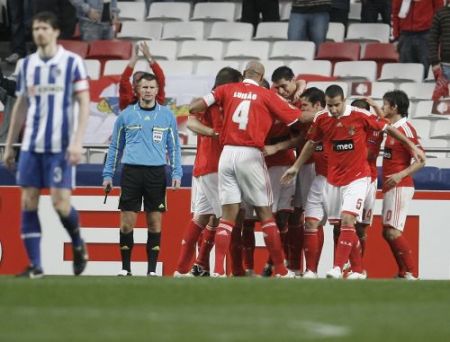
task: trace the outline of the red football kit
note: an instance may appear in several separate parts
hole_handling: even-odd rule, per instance
[[[218,165],[223,146],[220,143],[219,139],[202,135],[198,135],[197,140],[197,152],[193,168],[193,176],[197,177],[208,174],[218,172]],[[198,116],[198,119],[205,125],[214,129],[214,131],[220,133],[222,129],[223,114],[219,106],[215,104],[209,107],[206,112]]]
[[[204,97],[204,100],[208,106],[216,102],[223,108],[224,116],[223,129],[221,139],[223,145],[245,146],[263,149],[265,140],[270,129],[275,119],[277,119],[289,126],[297,122],[301,114],[301,111],[289,104],[279,96],[271,91],[260,86],[253,80],[246,79],[242,82],[223,85],[218,87],[210,94]]]
[[[343,186],[349,184],[355,180],[370,176],[370,169],[367,160],[367,133],[369,129],[380,131],[384,130],[387,125],[384,121],[380,121],[368,112],[351,106],[346,106],[344,114],[340,117],[336,118],[327,111],[319,112],[315,118],[308,135],[308,139],[314,142],[323,142],[328,158],[328,166],[327,179],[329,183],[335,186]]]
[[[405,169],[411,165],[412,154],[409,148],[397,140],[389,136],[388,136],[385,143],[382,171],[383,171],[383,184],[387,179],[388,177]],[[421,147],[416,131],[409,121],[405,118],[403,118],[392,125],[413,142],[416,146]],[[414,187],[413,177],[407,176],[400,181],[395,187]],[[383,188],[383,192],[388,189]]]

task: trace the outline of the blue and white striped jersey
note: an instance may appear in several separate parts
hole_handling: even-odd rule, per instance
[[[65,50],[62,46],[58,46],[58,50],[55,56],[48,60],[42,60],[37,52],[30,55],[23,60],[18,72],[16,95],[26,97],[28,106],[25,129],[22,144],[22,150],[40,153],[55,153],[64,151],[68,147],[74,129],[77,123],[78,110],[74,107],[75,93],[89,89],[86,71],[81,57],[69,51]]]

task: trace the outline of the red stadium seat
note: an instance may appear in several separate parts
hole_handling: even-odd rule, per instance
[[[370,43],[366,45],[366,46],[362,56],[361,55],[361,60],[372,60],[377,62],[378,68],[377,76],[379,77],[381,73],[382,66],[386,63],[396,63],[399,61],[399,57],[398,53],[394,44],[386,43]]]
[[[359,61],[360,51],[361,48],[359,43],[349,42],[338,43],[332,42],[325,42],[320,45],[316,58],[318,60],[328,60],[333,63],[344,61]]]
[[[75,53],[79,55],[84,59],[86,58],[88,51],[89,45],[87,42],[74,40],[60,40],[59,39],[58,44],[62,45],[65,49]]]
[[[99,40],[90,42],[89,46],[89,50],[87,56],[88,59],[96,59],[100,61],[102,67],[101,70],[103,75],[104,64],[105,64],[107,60],[126,60],[131,58],[132,52],[132,43],[128,41],[116,40]]]

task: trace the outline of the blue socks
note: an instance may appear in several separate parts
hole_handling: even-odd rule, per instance
[[[67,217],[63,217],[62,215],[58,213],[58,214],[63,225],[67,231],[70,236],[72,241],[72,245],[75,247],[80,247],[82,244],[82,240],[80,234],[79,223],[78,212],[74,209],[76,208],[71,207],[71,211]]]
[[[28,257],[32,266],[39,269],[42,269],[41,262],[40,244],[41,238],[41,227],[37,211],[22,211],[22,238],[24,242]]]

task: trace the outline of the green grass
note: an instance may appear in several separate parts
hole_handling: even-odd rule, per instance
[[[37,280],[16,279],[11,277],[0,277],[0,341],[121,341],[134,341],[139,339],[155,341],[248,341],[252,340],[281,342],[286,340],[391,341],[450,341],[450,281],[355,281],[259,279],[183,279],[130,277],[126,278],[110,277],[49,277]]]

